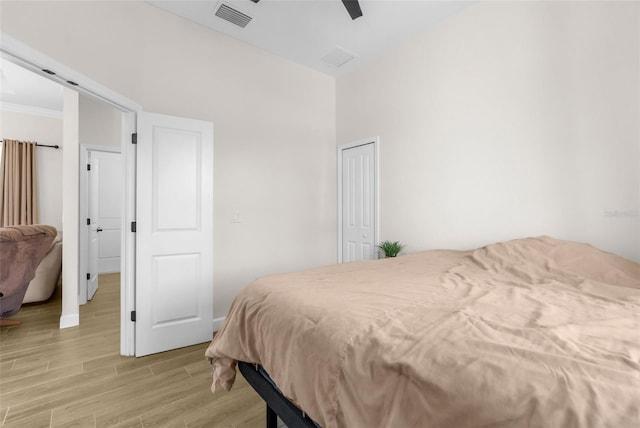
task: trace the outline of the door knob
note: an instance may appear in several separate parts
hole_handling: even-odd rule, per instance
[[[102,228],[98,227],[96,231],[98,232],[102,232],[104,230]]]

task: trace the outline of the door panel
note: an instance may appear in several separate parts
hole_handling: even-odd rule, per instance
[[[156,130],[154,137],[157,139],[153,144],[154,157],[153,166],[154,170],[153,191],[153,200],[155,204],[154,217],[154,226],[155,232],[184,231],[198,231],[200,227],[200,212],[202,189],[200,179],[202,166],[198,159],[200,155],[201,143],[199,134],[188,132],[179,135],[173,130]],[[177,139],[181,144],[176,144]]]
[[[213,123],[149,113],[141,113],[138,118],[136,256],[137,261],[136,286],[136,357],[208,341],[212,338],[213,236]]]
[[[91,151],[93,178],[97,179],[97,202],[96,213],[91,215],[91,218],[97,217],[97,224],[99,228],[98,239],[98,265],[99,273],[120,272],[121,210],[122,168],[121,157],[120,153],[97,151]]]
[[[197,320],[200,315],[198,301],[198,291],[200,264],[200,254],[179,254],[181,255],[157,256],[153,258],[153,281],[155,285],[153,292],[153,327],[178,321],[190,320]],[[180,284],[180,299],[174,299],[176,284]]]
[[[99,287],[99,231],[99,221],[98,217],[99,207],[99,189],[100,191],[99,176],[96,172],[97,170],[96,152],[89,151],[88,155],[88,159],[90,166],[88,193],[89,209],[88,213],[90,221],[88,226],[89,232],[89,253],[88,257],[89,261],[89,273],[87,276],[87,300],[91,300]]]
[[[342,262],[348,262],[375,258],[376,254],[375,231],[375,150],[374,143],[369,143],[343,150],[342,152]]]
[[[99,269],[100,273],[105,273],[120,272],[120,240],[121,242],[120,228],[115,229],[105,229],[101,226],[103,229],[100,234],[98,253]]]
[[[91,217],[91,223],[89,226],[89,275],[87,275],[87,300],[91,300],[99,287],[99,272],[98,255],[99,251],[98,230],[97,232],[98,227],[94,217]]]
[[[99,273],[120,272],[120,232],[122,180],[121,155],[110,148],[87,147],[85,160],[88,166],[85,177],[85,182],[81,183],[81,211],[88,220],[86,234],[82,233],[80,247],[83,254],[81,262],[81,272],[87,272],[86,287],[81,290],[79,296],[83,304],[92,299],[99,286]]]

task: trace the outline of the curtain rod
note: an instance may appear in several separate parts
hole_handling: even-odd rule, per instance
[[[58,145],[48,145],[36,143],[36,146],[39,147],[44,147],[58,149],[61,147]],[[3,142],[5,140],[0,140],[0,142]]]

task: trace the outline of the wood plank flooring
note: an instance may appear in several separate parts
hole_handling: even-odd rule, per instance
[[[62,330],[58,329],[61,306],[60,287],[49,303],[25,305],[14,318],[21,320],[21,325],[0,328],[0,426],[27,428],[52,427],[128,427],[132,428],[169,427],[185,428],[206,427],[261,428],[265,426],[265,407],[263,402],[239,373],[232,392],[210,393],[211,367],[203,355],[208,343],[140,358],[119,356],[119,273],[100,276],[100,288],[92,301],[80,307],[80,326]]]

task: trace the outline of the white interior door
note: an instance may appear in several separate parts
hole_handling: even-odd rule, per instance
[[[99,273],[111,273],[120,271],[121,219],[122,162],[120,153],[100,151],[90,151],[92,170],[90,175],[91,184],[90,199],[96,199],[97,203],[93,211],[90,215],[92,220],[96,217],[97,227],[97,264]]]
[[[89,200],[90,223],[88,224],[89,232],[88,238],[89,238],[88,254],[89,264],[88,268],[89,272],[87,275],[87,300],[91,300],[99,287],[99,278],[98,255],[99,250],[98,239],[98,228],[97,218],[91,215],[91,211],[96,211],[95,205],[97,205],[97,198],[91,198],[90,195]],[[90,188],[92,184],[90,178]]]
[[[87,161],[89,168],[87,176],[88,182],[87,190],[88,208],[88,253],[87,300],[91,300],[99,286],[99,273],[120,272],[120,247],[121,199],[122,179],[121,154],[114,152],[90,149],[87,153]]]
[[[376,258],[376,171],[375,146],[372,142],[359,145],[341,150],[341,177],[342,211],[341,215],[342,233],[342,262],[349,262]]]
[[[213,304],[212,299],[213,271],[213,123],[149,113],[140,113],[138,117],[136,208],[136,290],[135,355],[140,356],[208,341],[212,338]]]

